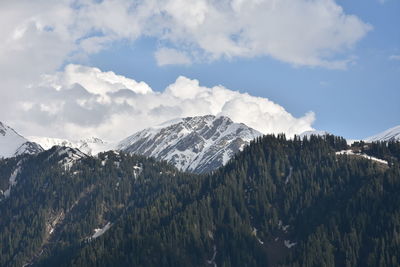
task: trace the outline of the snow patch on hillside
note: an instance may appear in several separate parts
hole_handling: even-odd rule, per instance
[[[140,163],[138,164],[134,166],[133,167],[133,171],[134,177],[136,180],[138,176],[142,173],[143,169],[142,164]]]
[[[83,158],[89,156],[82,152],[78,149],[67,147],[56,147],[55,151],[46,159],[48,160],[54,157],[59,158],[58,164],[60,164],[66,171],[70,170],[75,163],[79,160]]]
[[[291,248],[297,244],[296,242],[292,242],[289,240],[284,240],[284,245],[288,248],[290,249]]]
[[[99,237],[105,233],[105,232],[111,228],[112,225],[109,221],[104,227],[100,228],[96,228],[94,229],[94,233],[91,238],[94,239],[98,238]]]
[[[10,196],[12,187],[16,186],[17,184],[17,177],[20,173],[21,169],[21,161],[19,161],[16,166],[16,167],[12,173],[9,178],[9,187],[3,192],[3,196],[6,198],[8,198]]]
[[[369,155],[360,153],[356,153],[351,150],[343,150],[335,153],[337,154],[335,155],[355,155],[363,157],[370,160],[378,162],[384,164],[388,165],[388,162],[385,160],[380,159]]]

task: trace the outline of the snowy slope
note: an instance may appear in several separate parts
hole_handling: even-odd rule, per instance
[[[6,158],[15,156],[23,154],[35,154],[44,150],[37,144],[29,141],[25,138],[17,133],[14,129],[0,122],[0,158]]]
[[[46,150],[50,149],[54,146],[63,146],[67,147],[76,148],[86,154],[91,155],[95,155],[102,152],[113,149],[113,144],[111,144],[98,138],[94,137],[89,138],[76,141],[73,141],[65,139],[54,138],[44,137],[30,136],[29,139],[39,144]]]
[[[392,128],[391,128],[383,132],[378,134],[364,139],[365,142],[387,141],[389,141],[395,140],[400,141],[400,125],[397,126]]]
[[[116,149],[122,151],[150,156],[154,157],[159,160],[165,160],[173,164],[178,168],[184,171],[189,171],[197,173],[204,173],[215,169],[225,164],[233,155],[239,151],[252,140],[261,135],[261,133],[243,124],[235,123],[227,117],[217,117],[210,115],[205,116],[190,117],[168,122],[156,127],[146,129],[135,134],[125,139],[118,144]]]

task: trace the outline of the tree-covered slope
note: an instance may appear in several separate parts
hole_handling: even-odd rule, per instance
[[[18,172],[15,185],[11,187],[11,194],[7,197],[3,195],[0,199],[0,266],[21,266],[27,263],[36,263],[38,259],[71,251],[92,237],[96,228],[102,228],[108,223],[112,223],[123,214],[129,205],[133,196],[142,196],[140,186],[133,186],[142,175],[154,178],[162,176],[166,181],[168,176],[177,172],[174,167],[138,156],[129,156],[112,152],[100,154],[97,158],[87,156],[75,149],[58,147],[52,149],[41,153],[37,156],[26,156],[4,161],[0,165],[0,173],[7,174],[0,177],[3,184],[8,183],[8,176],[18,167]],[[145,197],[152,198],[151,193]]]
[[[43,165],[49,152],[45,152],[36,157],[26,157],[25,162],[30,164],[26,175],[22,170],[16,186],[12,190],[10,197],[0,202],[1,221],[0,226],[1,266],[17,266],[27,262],[39,266],[270,266],[397,266],[400,261],[400,170],[396,161],[389,166],[363,158],[336,154],[335,152],[346,148],[345,140],[333,136],[311,137],[307,140],[287,140],[282,136],[266,136],[258,139],[236,156],[224,167],[211,174],[199,176],[181,173],[169,165],[141,157],[110,153],[100,154],[99,158],[83,157],[68,170],[58,164],[58,159]],[[93,238],[93,229],[102,227],[110,225],[103,235]],[[52,233],[46,228],[50,221],[55,225]]]

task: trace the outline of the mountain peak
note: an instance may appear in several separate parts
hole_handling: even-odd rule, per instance
[[[5,136],[8,134],[10,135],[14,135],[22,137],[22,136],[17,133],[14,129],[4,124],[0,121],[0,135]]]
[[[28,141],[28,140],[19,134],[12,128],[8,126],[1,122],[0,123],[0,158],[5,158],[17,156],[23,154],[35,154],[39,152],[43,151],[41,146],[33,142]]]
[[[123,140],[117,145],[117,149],[131,153],[154,157],[160,160],[165,160],[173,164],[181,170],[199,173],[207,172],[215,169],[225,164],[234,154],[238,152],[253,139],[261,135],[261,133],[241,123],[235,123],[229,118],[224,116],[204,115],[206,116],[188,117],[167,122],[155,127],[143,130]]]
[[[400,125],[394,127],[380,133],[369,137],[364,139],[364,141],[368,142],[385,141],[400,141]]]

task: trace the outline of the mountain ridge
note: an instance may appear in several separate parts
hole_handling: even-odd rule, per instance
[[[0,158],[7,158],[16,156],[24,154],[35,154],[44,150],[39,144],[30,141],[18,133],[12,128],[0,122]]]
[[[366,142],[387,141],[400,141],[400,125],[393,127],[388,129],[384,131],[369,137],[362,139]]]
[[[244,146],[249,144],[251,140],[263,134],[241,123],[234,123],[229,117],[219,116],[207,115],[205,116],[189,117],[165,123],[160,126],[145,129],[126,138],[117,145],[116,149],[125,152],[139,154],[152,157],[172,163],[180,170],[201,173],[214,170],[223,165],[236,153],[242,150]]]

